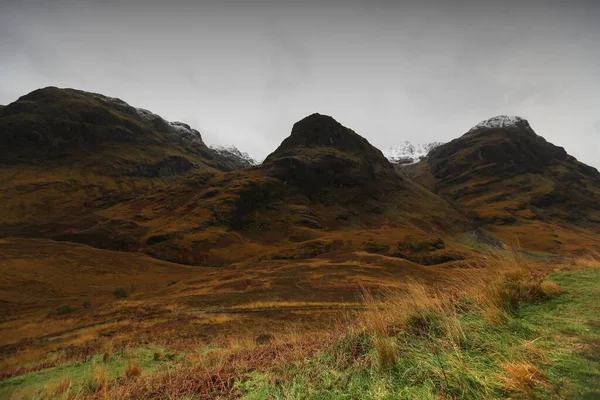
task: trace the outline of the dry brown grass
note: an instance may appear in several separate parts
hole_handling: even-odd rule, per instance
[[[528,262],[518,251],[507,248],[495,252],[483,258],[477,267],[461,273],[442,290],[418,281],[409,281],[402,291],[394,290],[387,291],[381,296],[376,296],[367,290],[363,290],[363,298],[368,310],[362,314],[359,322],[362,330],[373,335],[373,343],[380,369],[388,369],[396,363],[398,355],[397,343],[388,339],[406,335],[433,335],[444,342],[459,345],[464,336],[458,315],[465,306],[463,299],[470,299],[470,302],[485,319],[495,324],[504,322],[521,302],[538,300],[563,294],[564,290],[555,283],[545,279],[547,269]],[[525,343],[522,351],[532,357],[543,361],[543,357],[531,343]],[[516,368],[514,382],[520,379]]]
[[[222,323],[209,343],[191,340],[192,346],[217,345],[220,349],[203,354],[190,352],[190,347],[182,348],[189,353],[176,371],[163,371],[150,375],[131,362],[123,372],[128,379],[107,380],[99,368],[95,373],[92,398],[107,398],[140,399],[149,397],[174,398],[193,393],[201,398],[235,398],[234,381],[249,371],[275,369],[280,365],[305,359],[352,331],[369,336],[364,345],[360,339],[350,346],[352,354],[350,362],[363,362],[363,347],[372,345],[376,352],[378,368],[387,370],[398,364],[401,345],[406,335],[435,336],[436,343],[447,343],[454,348],[465,338],[458,316],[463,306],[461,298],[467,296],[485,317],[498,323],[508,317],[513,303],[557,294],[561,291],[557,285],[544,279],[544,273],[514,252],[504,253],[498,252],[483,258],[480,264],[464,273],[456,269],[445,275],[446,281],[424,281],[421,276],[405,275],[394,288],[379,286],[373,291],[363,289],[363,302],[367,310],[362,312],[359,317],[349,313],[348,325],[330,323],[331,333],[317,335],[313,325],[285,333],[271,324],[248,330],[248,325],[236,325],[245,331],[237,334],[222,331]],[[167,319],[164,311],[141,301],[105,309],[109,312],[117,311],[127,316],[128,321],[117,324],[126,336],[111,337],[110,342],[114,341],[116,348],[112,349],[109,342],[102,350],[109,356],[123,347],[121,339],[128,337],[132,339],[131,345],[137,346],[135,340],[146,327],[155,340],[160,329],[169,328],[169,335],[176,335],[185,329],[194,330],[197,338],[197,322],[208,323],[202,316],[184,313],[185,306],[174,308],[179,315],[177,321],[173,321],[171,311]],[[337,272],[337,268],[321,264],[295,265],[296,282],[300,273],[310,273],[314,270],[329,273]],[[333,304],[338,307],[342,302],[299,303],[294,298],[281,304]],[[273,337],[259,346],[256,337],[266,332]],[[247,305],[274,305],[265,300],[261,302],[244,300]],[[180,338],[168,336],[170,345],[181,345]],[[183,282],[178,285],[178,291],[193,282]],[[371,265],[363,264],[358,266],[362,272]],[[261,313],[251,313],[250,318],[260,318]],[[214,281],[223,273],[210,275]],[[172,287],[163,290],[171,296]],[[234,309],[243,305],[233,304],[230,308]],[[242,314],[235,322],[247,317]],[[284,326],[291,327],[289,318]],[[154,359],[161,359],[160,354],[155,354]],[[376,277],[381,283],[384,275]],[[146,315],[155,319],[146,321]]]
[[[460,336],[461,329],[456,317],[456,313],[451,294],[437,290],[421,282],[412,281],[407,284],[402,292],[396,291],[387,291],[380,298],[376,298],[373,294],[367,291],[363,291],[363,299],[369,310],[362,314],[361,323],[363,327],[381,337],[388,337],[408,328],[413,328],[419,331],[434,325],[450,336]]]
[[[540,369],[530,362],[523,360],[524,361],[510,362],[506,362],[501,365],[505,375],[504,374],[501,378],[504,387],[512,393],[523,395],[530,394],[533,388],[537,385],[546,386],[546,377]]]
[[[97,393],[101,393],[105,396],[106,390],[109,380],[108,375],[105,369],[96,365],[95,363],[92,363],[92,367],[90,381],[91,379],[91,385]]]
[[[505,321],[519,304],[524,301],[534,301],[559,295],[565,292],[557,284],[546,279],[547,271],[528,261],[519,251],[509,247],[505,247],[482,257],[478,262],[477,268],[460,273],[455,283],[456,287],[462,288],[463,293],[474,302],[484,318],[493,323],[501,323]]]
[[[375,337],[373,344],[377,354],[378,365],[381,370],[391,370],[397,363],[398,357],[398,353],[397,342],[386,337]]]
[[[51,390],[51,396],[49,397],[59,397],[64,396],[68,393],[72,386],[72,381],[68,378],[64,378],[54,385]]]
[[[391,370],[397,363],[399,353],[397,336],[404,334],[421,336],[426,335],[442,336],[457,344],[463,337],[461,325],[457,317],[457,311],[452,295],[437,290],[420,282],[413,281],[407,284],[403,292],[389,291],[377,300],[369,291],[363,291],[363,298],[369,309],[363,313],[359,321],[360,329],[373,335],[373,345],[376,352],[378,365],[381,370]]]
[[[139,377],[141,375],[142,371],[141,367],[138,364],[129,362],[125,369],[124,373],[127,378],[131,379]]]
[[[573,263],[576,267],[581,268],[600,268],[600,253],[593,251],[588,251],[586,252],[581,252],[577,254],[573,258]]]

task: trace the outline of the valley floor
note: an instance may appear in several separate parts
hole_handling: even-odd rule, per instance
[[[176,352],[169,346],[138,346],[113,350],[106,348],[75,362],[68,362],[6,378],[0,384],[0,398],[13,399],[142,398],[172,399],[242,398],[247,399],[490,399],[497,398],[600,399],[600,269],[589,264],[584,269],[573,265],[561,267],[546,278],[538,278],[535,270],[522,271],[511,268],[500,273],[501,280],[488,281],[486,288],[496,288],[485,295],[467,291],[459,297],[441,292],[432,295],[426,287],[414,282],[407,292],[381,300],[365,295],[365,306],[371,310],[348,318],[329,332],[309,333],[294,331],[276,336],[246,337],[241,331],[238,339],[219,345],[190,345]],[[510,304],[504,302],[510,296]]]

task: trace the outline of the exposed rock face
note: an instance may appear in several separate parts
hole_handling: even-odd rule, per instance
[[[279,147],[265,159],[264,165],[270,165],[269,175],[277,178],[289,184],[295,184],[308,193],[319,191],[325,188],[358,187],[368,188],[375,182],[379,182],[383,180],[401,180],[394,172],[394,168],[384,156],[382,152],[374,147],[365,139],[350,129],[343,126],[331,117],[318,114],[312,114],[295,124],[289,137],[285,139]]]
[[[242,152],[234,146],[215,146],[211,145],[210,148],[212,150],[220,157],[227,160],[235,169],[241,169],[248,168],[257,164],[257,162],[245,152]]]
[[[574,158],[568,156],[565,150],[548,142],[534,132],[527,121],[521,118],[501,116],[483,122],[477,125],[461,137],[434,149],[429,155],[429,163],[433,174],[439,179],[448,180],[458,179],[462,180],[467,179],[470,171],[475,171],[479,174],[504,178],[524,173],[541,173],[545,168],[563,161],[575,162]]]
[[[39,162],[43,160],[72,156],[78,152],[97,152],[115,144],[135,144],[141,146],[174,146],[185,147],[187,151],[201,153],[210,158],[209,150],[204,144],[199,132],[182,123],[170,123],[149,111],[135,108],[118,99],[72,89],[61,89],[49,87],[34,91],[3,108],[0,114],[0,162],[8,163],[21,162]]]
[[[292,129],[291,135],[283,141],[279,147],[265,159],[265,163],[288,155],[293,155],[301,153],[305,149],[307,150],[319,148],[333,148],[347,154],[360,157],[363,160],[370,163],[384,165],[388,168],[391,167],[385,158],[382,152],[371,145],[367,140],[350,129],[345,127],[331,117],[315,113],[295,123]]]

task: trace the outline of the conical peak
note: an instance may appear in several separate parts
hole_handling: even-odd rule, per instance
[[[349,135],[352,131],[342,125],[330,116],[314,113],[295,123],[292,129],[291,136],[304,141],[306,145],[324,146],[334,145],[336,140],[339,140],[345,133]]]
[[[386,161],[382,153],[371,145],[367,140],[350,129],[345,127],[330,116],[314,113],[295,123],[290,134],[275,151],[265,161],[269,161],[282,156],[297,155],[306,151],[306,149],[317,148],[332,148],[338,151],[362,158],[367,158],[373,161]]]

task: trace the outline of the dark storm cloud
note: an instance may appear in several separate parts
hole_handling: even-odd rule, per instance
[[[329,114],[369,139],[375,145],[382,148],[403,140],[420,141],[449,140],[460,135],[481,120],[502,113],[525,116],[540,135],[563,147],[583,161],[600,167],[598,112],[600,104],[600,4],[595,1],[257,1],[19,1],[4,0],[0,9],[0,103],[7,103],[36,88],[50,85],[79,88],[122,98],[135,106],[147,108],[172,120],[184,120],[199,129],[208,143],[235,144],[260,159],[274,149],[289,133],[293,123],[313,111]]]

